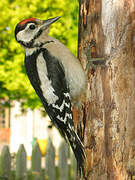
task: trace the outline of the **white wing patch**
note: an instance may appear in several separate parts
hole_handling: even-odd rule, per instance
[[[70,100],[70,96],[69,93],[64,93],[65,97],[69,97]]]
[[[64,99],[61,105],[61,106],[56,105],[58,104],[52,104],[53,107],[59,110],[61,111],[59,112],[62,112],[64,108],[65,105],[67,108],[70,108],[70,104],[66,103],[65,100],[66,99]]]
[[[57,118],[61,121],[64,122],[65,125],[68,117],[69,118],[72,119],[72,114],[66,113],[64,118],[59,116],[58,114]]]
[[[42,54],[41,53],[38,57],[37,62],[37,69],[39,77],[41,83],[40,87],[42,91],[43,95],[47,101],[48,104],[51,105],[49,104],[53,104],[60,98],[54,94],[55,90],[53,88],[51,84],[51,82],[48,78],[47,76],[48,74],[46,66],[46,63]]]

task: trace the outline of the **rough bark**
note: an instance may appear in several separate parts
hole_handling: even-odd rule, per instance
[[[92,57],[105,57],[107,63],[100,65],[95,65],[95,67],[89,70],[86,102],[83,110],[83,114],[80,115],[83,120],[82,124],[85,148],[87,156],[87,160],[85,168],[85,175],[87,180],[125,180],[132,179],[135,174],[135,0],[80,0],[79,37],[78,50],[78,56],[84,67],[85,68],[88,58],[88,53],[91,41],[95,41],[95,46],[91,48],[92,53]],[[80,122],[78,119],[78,127]]]

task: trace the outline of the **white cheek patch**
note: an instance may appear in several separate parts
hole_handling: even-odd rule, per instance
[[[39,77],[41,83],[40,87],[42,91],[43,95],[47,101],[47,102],[49,105],[54,103],[59,99],[58,96],[57,96],[54,94],[55,90],[53,88],[51,84],[51,82],[48,78],[47,76],[48,74],[46,66],[46,63],[44,59],[42,54],[41,53],[38,57],[37,62],[37,69]]]
[[[18,32],[17,36],[16,36],[18,41],[22,41],[26,43],[30,42],[33,38],[34,40],[35,35],[38,33],[39,29],[40,28],[38,28],[34,30],[30,30],[29,27],[30,26],[27,27],[19,32]]]
[[[28,33],[24,31],[26,30],[24,30],[20,31],[17,35],[17,39],[18,41],[29,42],[33,39],[33,33]]]

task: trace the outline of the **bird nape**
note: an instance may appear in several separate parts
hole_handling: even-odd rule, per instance
[[[80,106],[83,101],[85,96],[86,82],[86,76],[84,71],[80,63],[64,45],[56,39],[48,35],[49,30],[49,26],[61,17],[56,17],[46,20],[41,20],[34,18],[25,19],[16,25],[15,32],[15,36],[16,40],[20,43],[25,50],[25,64],[26,72],[31,83],[36,92],[40,99],[46,111],[53,123],[58,129],[63,136],[69,143],[75,155],[77,161],[77,165],[80,175],[83,174],[84,176],[84,168],[85,154],[84,147],[80,139],[74,129],[73,117],[72,110],[72,105]]]

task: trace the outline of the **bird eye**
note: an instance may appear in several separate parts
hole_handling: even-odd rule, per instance
[[[33,24],[29,26],[29,29],[33,30],[37,27]]]

